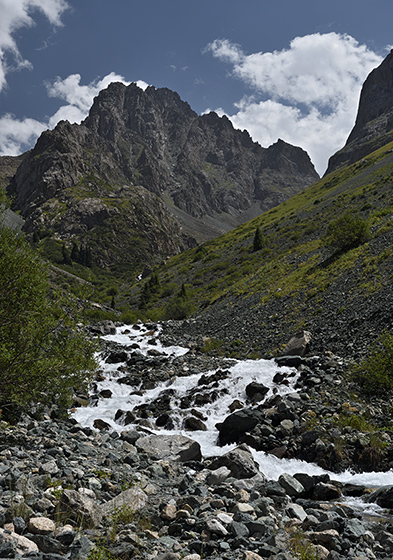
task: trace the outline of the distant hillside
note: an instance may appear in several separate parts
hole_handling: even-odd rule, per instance
[[[62,243],[69,253],[75,243],[89,251],[95,264],[104,269],[134,273],[186,248],[218,235],[278,204],[319,178],[308,156],[303,150],[280,141],[266,149],[252,141],[248,133],[235,130],[229,120],[214,113],[199,116],[175,93],[167,89],[147,88],[145,92],[134,84],[113,83],[96,97],[87,119],[80,125],[62,122],[52,131],[43,132],[34,149],[27,154],[10,183],[9,192],[14,200],[13,209],[18,210],[26,221],[25,231],[39,241],[46,255],[61,255]]]
[[[183,284],[187,297],[183,301],[185,308],[193,310],[192,319],[182,322],[179,331],[186,335],[211,337],[217,347],[258,355],[278,352],[295,332],[304,329],[312,331],[315,352],[333,351],[341,355],[362,353],[382,330],[393,328],[393,295],[391,289],[393,274],[393,141],[357,162],[332,173],[276,208],[220,237],[175,257],[157,270],[162,289],[160,297],[155,299],[150,308],[154,316],[160,307],[163,314],[176,300],[180,308],[179,289]],[[371,240],[359,246],[337,253],[325,246],[324,237],[329,223],[349,212],[370,224]],[[262,232],[263,248],[253,252],[253,241],[257,227]],[[137,308],[144,284],[134,287],[133,303]],[[175,295],[168,296],[168,286],[178,286]]]

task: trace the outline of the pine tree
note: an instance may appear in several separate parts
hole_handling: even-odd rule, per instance
[[[86,266],[90,268],[91,268],[92,264],[92,255],[91,248],[88,246],[86,249]]]
[[[187,292],[186,287],[184,283],[183,282],[181,288],[180,292],[180,296],[182,299],[186,299],[187,297]]]
[[[71,258],[68,250],[65,244],[63,242],[62,249],[63,264],[67,264],[68,265],[72,264]]]
[[[85,266],[86,260],[86,251],[84,246],[83,248],[82,244],[79,249],[79,257],[78,261],[81,265]]]
[[[79,262],[79,249],[77,244],[74,240],[72,244],[71,256],[71,260],[75,262]]]
[[[262,234],[259,225],[256,229],[253,242],[253,252],[259,251],[261,249],[265,247],[266,243],[266,242]]]
[[[111,306],[114,310],[115,308],[115,296],[118,295],[119,292],[117,287],[113,286],[107,290],[107,295],[110,296],[111,296]]]

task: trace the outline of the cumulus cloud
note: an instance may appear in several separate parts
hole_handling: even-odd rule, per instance
[[[65,0],[0,0],[0,91],[6,86],[6,74],[12,70],[31,67],[30,62],[23,57],[14,38],[16,31],[23,27],[30,27],[34,25],[34,21],[33,17],[34,11],[41,11],[46,17],[52,25],[57,26],[61,25],[61,17],[63,13],[69,6]]]
[[[6,77],[9,72],[24,69],[32,69],[32,64],[24,58],[18,47],[15,37],[17,31],[24,27],[31,27],[35,25],[34,13],[40,11],[49,21],[54,26],[60,26],[62,13],[70,6],[65,0],[0,0],[0,91],[5,88],[7,84]],[[47,123],[28,118],[21,120],[10,114],[5,114],[0,119],[0,155],[17,155],[31,147],[37,137],[48,127]]]
[[[22,120],[16,119],[14,115],[6,114],[0,118],[0,155],[18,155],[24,151],[28,150],[35,141],[38,136],[47,128],[47,124],[29,118]]]
[[[359,96],[362,84],[371,70],[381,62],[382,58],[364,45],[359,44],[352,36],[334,33],[322,34],[317,33],[293,39],[288,49],[271,52],[246,54],[241,47],[226,40],[216,40],[204,49],[221,61],[231,65],[231,76],[241,80],[251,89],[252,94],[245,96],[235,106],[237,111],[229,116],[236,127],[247,129],[255,140],[266,146],[281,138],[293,144],[301,146],[308,151],[317,169],[321,173],[325,170],[329,156],[342,147],[355,121]]]
[[[87,116],[95,96],[113,82],[121,82],[127,85],[130,84],[123,77],[112,72],[103,78],[95,80],[87,85],[82,85],[80,74],[73,74],[64,79],[57,78],[53,83],[47,84],[48,96],[60,99],[66,103],[59,108],[54,115],[48,118],[46,122],[42,122],[32,119],[19,120],[9,114],[0,118],[0,155],[17,155],[31,148],[37,138],[44,130],[53,128],[61,120],[67,120],[72,123],[79,123]],[[142,89],[149,87],[146,82],[140,80],[135,83]]]
[[[52,84],[47,84],[48,96],[59,98],[67,102],[67,105],[63,105],[49,120],[49,127],[52,128],[61,120],[68,120],[73,123],[79,123],[86,117],[95,97],[99,92],[107,87],[111,82],[121,82],[127,85],[129,84],[124,77],[112,72],[103,78],[94,81],[87,85],[81,85],[81,78],[80,74],[73,74],[64,79],[57,78]],[[143,90],[145,82],[140,82]]]

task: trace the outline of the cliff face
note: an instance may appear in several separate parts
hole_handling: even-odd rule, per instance
[[[393,49],[382,63],[369,74],[362,88],[356,121],[344,147],[330,158],[327,173],[331,172],[339,167],[353,163],[385,144],[393,140]]]
[[[10,192],[15,198],[15,206],[26,220],[26,231],[52,230],[59,239],[71,241],[75,236],[92,246],[102,265],[107,266],[125,259],[135,258],[133,244],[124,240],[132,238],[138,258],[173,254],[186,247],[213,237],[281,202],[319,178],[305,151],[281,141],[267,149],[252,141],[248,133],[235,130],[229,120],[214,113],[199,116],[175,93],[167,89],[148,88],[144,91],[134,84],[127,86],[114,82],[96,97],[88,117],[80,126],[62,122],[53,130],[42,134],[33,150],[26,155],[9,187]],[[105,251],[100,251],[100,237],[107,239]]]

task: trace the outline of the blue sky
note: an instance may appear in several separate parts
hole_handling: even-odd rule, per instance
[[[29,149],[43,130],[53,127],[62,117],[77,123],[86,116],[94,96],[111,81],[137,82],[175,90],[198,114],[212,109],[229,116],[236,127],[248,130],[254,139],[266,147],[280,138],[307,149],[320,174],[326,167],[328,157],[343,145],[354,123],[360,88],[368,73],[383,60],[393,44],[392,30],[393,0],[330,0],[326,3],[319,0],[200,0],[8,0],[0,0],[0,154],[17,154]]]

